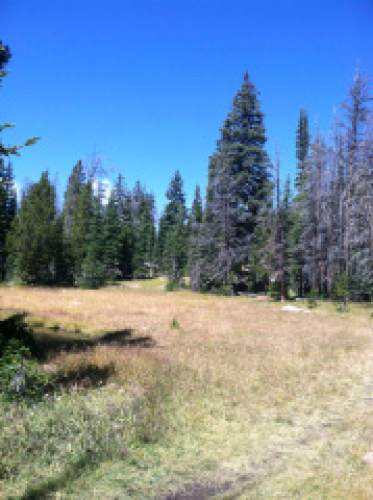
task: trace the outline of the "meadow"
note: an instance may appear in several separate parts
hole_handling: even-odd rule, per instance
[[[373,320],[371,307],[354,304],[347,313],[337,312],[333,304],[322,304],[311,310],[302,302],[290,304],[303,311],[286,310],[284,303],[270,301],[263,297],[228,297],[196,294],[189,291],[165,292],[163,279],[125,282],[118,286],[94,290],[0,287],[0,306],[3,316],[22,309],[39,345],[45,350],[40,366],[45,373],[57,375],[62,382],[57,389],[51,388],[41,401],[31,404],[0,403],[0,498],[7,498],[158,499],[333,498],[367,499],[373,497],[372,472],[362,457],[373,448]]]

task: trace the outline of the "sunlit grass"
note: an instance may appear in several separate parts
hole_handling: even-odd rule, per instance
[[[371,344],[373,321],[369,307],[354,304],[346,314],[337,313],[333,304],[322,304],[308,313],[283,311],[284,304],[244,297],[236,298],[194,294],[186,290],[171,293],[163,292],[163,279],[128,282],[139,286],[111,287],[99,290],[0,288],[0,304],[3,309],[21,309],[30,313],[30,321],[36,329],[54,326],[48,333],[57,336],[65,334],[56,325],[68,330],[72,338],[85,335],[92,339],[109,331],[131,331],[134,337],[152,337],[155,347],[122,348],[109,345],[97,345],[81,352],[60,353],[46,362],[44,369],[60,374],[73,381],[60,396],[51,395],[49,401],[34,409],[3,409],[7,455],[2,459],[14,466],[14,471],[0,483],[5,495],[17,495],[38,487],[55,495],[74,498],[150,498],[197,485],[218,485],[215,492],[240,498],[302,497],[307,498],[370,498],[373,494],[367,469],[360,458],[372,445],[371,407],[367,401],[372,370]],[[40,440],[41,452],[30,461],[21,446],[29,447],[36,435]],[[118,435],[110,446],[96,437],[92,429],[98,426],[106,436]],[[86,456],[85,434],[96,443],[96,448]],[[72,472],[75,459],[82,460],[76,473]],[[293,302],[295,306],[307,310],[307,303]],[[63,417],[67,428],[59,430]],[[96,374],[109,374],[103,381]]]

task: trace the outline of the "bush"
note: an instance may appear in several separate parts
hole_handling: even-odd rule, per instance
[[[105,269],[102,263],[96,259],[88,255],[85,259],[82,266],[82,272],[81,276],[77,279],[77,284],[80,288],[91,289],[97,289],[105,284]]]
[[[280,283],[275,281],[270,283],[268,291],[269,295],[273,300],[278,301],[281,299],[280,287]]]
[[[35,356],[38,354],[37,347],[31,332],[25,322],[25,314],[15,314],[5,319],[0,320],[0,359],[8,348],[8,344],[11,342],[14,346],[14,341],[18,342],[19,346],[28,349],[31,355]]]
[[[211,288],[210,292],[216,295],[225,296],[231,296],[233,295],[233,291],[232,286],[226,285],[227,286],[215,287]]]
[[[318,304],[317,303],[317,299],[318,295],[315,289],[311,289],[307,296],[307,304],[309,308],[316,308]]]
[[[170,328],[173,329],[179,329],[180,327],[180,325],[177,319],[175,318],[173,318],[170,324]]]
[[[19,314],[1,321],[0,326],[1,335],[0,340],[0,393],[1,399],[8,401],[12,401],[24,399],[33,401],[41,398],[45,391],[46,387],[49,382],[49,377],[39,370],[37,361],[33,358],[37,353],[37,348],[31,333],[24,321],[24,316]]]
[[[169,280],[166,285],[165,290],[169,292],[171,292],[179,289],[180,287],[180,285],[175,281]]]
[[[342,312],[347,312],[347,305],[349,289],[349,283],[347,274],[343,272],[338,278],[335,284],[333,292],[333,296],[337,301],[337,311]]]

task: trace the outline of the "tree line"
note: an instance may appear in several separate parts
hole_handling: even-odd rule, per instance
[[[61,209],[57,206],[55,188],[47,172],[24,190],[18,207],[11,163],[8,158],[24,145],[0,149],[0,275],[2,280],[15,279],[34,285],[67,285],[95,288],[117,280],[167,275],[170,288],[181,287],[188,279],[192,290],[223,293],[270,292],[274,297],[288,298],[313,294],[318,296],[371,299],[373,294],[373,125],[368,80],[358,71],[339,114],[335,117],[332,131],[326,136],[318,130],[311,134],[307,112],[301,109],[295,136],[297,167],[294,181],[282,178],[279,154],[272,162],[266,150],[266,131],[257,91],[246,73],[221,129],[216,149],[209,159],[207,188],[204,198],[196,185],[192,207],[187,207],[181,174],[176,171],[166,192],[167,204],[157,221],[154,195],[138,182],[130,189],[119,174],[107,199],[95,169],[78,161],[71,171]],[[10,57],[9,49],[1,44],[1,71]],[[36,142],[34,137],[23,145]]]

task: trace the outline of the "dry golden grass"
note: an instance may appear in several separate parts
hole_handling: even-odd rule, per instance
[[[165,443],[153,446],[151,451],[138,451],[146,465],[146,472],[128,464],[125,472],[114,463],[104,464],[96,471],[77,478],[66,497],[79,494],[79,498],[126,498],[120,494],[131,486],[131,497],[148,498],[183,487],[203,492],[203,486],[211,483],[222,486],[210,491],[229,498],[372,498],[373,494],[369,471],[360,459],[373,445],[372,411],[369,403],[370,383],[373,379],[372,320],[368,309],[340,315],[326,306],[307,313],[283,312],[281,304],[252,299],[217,297],[187,292],[165,293],[157,280],[153,286],[137,283],[121,288],[108,288],[97,291],[66,289],[0,288],[0,307],[4,309],[21,309],[51,325],[58,324],[94,335],[102,331],[132,330],[136,336],[152,336],[156,345],[150,349],[98,346],[83,353],[62,354],[53,361],[56,369],[73,370],[84,363],[102,367],[113,364],[116,370],[108,385],[110,392],[124,386],[134,393],[152,385],[159,366],[181,368],[171,394],[173,413]]]

